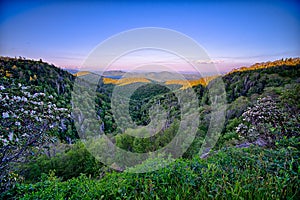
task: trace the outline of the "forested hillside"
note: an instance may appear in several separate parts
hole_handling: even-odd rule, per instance
[[[256,64],[248,68],[237,69],[221,77],[213,77],[192,82],[191,88],[175,81],[157,84],[147,79],[117,80],[99,76],[95,91],[83,89],[90,84],[87,78],[91,73],[77,74],[80,81],[77,90],[73,90],[76,76],[45,62],[16,58],[0,57],[0,85],[1,95],[0,122],[1,198],[8,199],[179,199],[257,199],[298,199],[300,183],[300,139],[300,58],[284,59],[278,61]],[[91,149],[100,152],[105,143],[101,137],[92,143],[92,147],[87,148],[79,136],[93,134],[93,130],[99,131],[99,135],[106,135],[116,146],[133,153],[153,152],[165,146],[176,136],[182,116],[182,111],[178,98],[171,89],[178,90],[193,90],[196,95],[200,122],[193,142],[179,160],[163,154],[161,158],[150,158],[131,167],[114,164],[116,170],[110,169],[91,154]],[[223,80],[225,88],[227,105],[225,122],[217,143],[213,148],[202,149],[209,126],[213,108],[208,89],[217,83],[217,79]],[[151,121],[151,110],[154,104],[163,108],[166,114],[166,120],[161,129],[157,130],[155,135],[147,138],[133,137],[137,131],[128,125],[129,120],[140,126],[148,125]],[[120,94],[136,89],[128,99],[129,117],[120,119],[117,124],[112,108],[113,92],[116,88]],[[131,172],[137,169],[146,169],[154,165],[162,166],[158,171],[136,174]],[[95,110],[97,117],[96,123],[86,121],[91,109]],[[72,94],[82,92],[82,98],[77,100],[83,108],[76,107]],[[118,106],[126,108],[125,100],[116,98]],[[164,166],[167,162],[172,161],[171,165]],[[85,123],[91,123],[88,128]]]
[[[73,83],[75,77],[71,74],[66,71],[44,62],[41,59],[40,61],[28,60],[22,57],[18,58],[1,57],[0,62],[0,74],[1,80],[0,84],[7,90],[1,92],[7,92],[9,93],[21,89],[20,87],[16,87],[20,84],[25,87],[30,85],[31,89],[30,88],[31,92],[37,93],[41,92],[48,96],[53,96],[51,101],[58,107],[62,107],[71,110],[71,94]],[[74,131],[75,131],[70,118],[64,118],[61,127],[61,131],[65,133],[60,135],[60,139],[69,140],[75,138]],[[68,132],[68,128],[70,131]]]

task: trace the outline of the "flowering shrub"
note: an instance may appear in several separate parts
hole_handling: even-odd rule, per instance
[[[0,167],[1,189],[5,189],[5,182],[9,182],[8,178],[10,163],[24,161],[30,155],[40,152],[46,144],[54,139],[50,132],[54,130],[58,127],[60,119],[66,117],[68,109],[64,108],[58,108],[53,102],[53,96],[48,96],[41,92],[35,92],[35,87],[24,86],[19,83],[18,85],[12,84],[9,86],[0,85],[0,100],[1,104],[0,109]]]
[[[276,102],[272,99],[273,98],[269,96],[259,99],[258,100],[255,106],[248,108],[242,115],[244,122],[240,124],[236,127],[236,131],[247,139],[252,142],[260,138],[264,140],[270,146],[274,145],[275,141],[283,136],[289,136],[290,131],[287,126],[291,121],[289,113],[285,112],[283,108],[280,108]]]

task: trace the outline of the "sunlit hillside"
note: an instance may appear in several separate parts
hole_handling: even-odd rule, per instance
[[[74,74],[72,74],[76,77],[83,76],[91,73],[87,71],[80,71],[78,72]]]
[[[235,69],[234,69],[227,74],[229,74],[237,72],[247,71],[250,70],[254,70],[268,68],[278,66],[286,65],[291,66],[295,66],[299,64],[300,64],[300,59],[299,57],[297,58],[289,58],[273,61],[264,62],[260,63],[257,63],[249,67],[243,67]]]
[[[146,83],[150,83],[151,81],[145,78],[129,78],[115,79],[104,77],[103,79],[103,83],[106,84],[113,84],[121,86],[134,83],[142,82]]]
[[[165,81],[165,84],[168,85],[182,85],[181,89],[187,89],[187,88],[195,86],[200,85],[206,86],[209,82],[219,76],[209,76],[200,79],[194,80],[169,80]],[[130,78],[126,78],[116,79],[104,77],[103,79],[103,83],[106,84],[112,84],[121,86],[139,82],[142,83],[149,83],[152,81],[146,78],[133,78],[135,77]]]
[[[205,86],[212,80],[220,76],[217,75],[215,76],[211,76],[205,77],[195,80],[169,80],[164,83],[167,85],[175,84],[180,85],[182,85],[181,89],[187,89],[187,88],[199,85]]]

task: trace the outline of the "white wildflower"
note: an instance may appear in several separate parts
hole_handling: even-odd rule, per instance
[[[7,139],[3,139],[2,141],[5,147],[6,146],[8,145],[8,140]]]
[[[29,92],[24,92],[24,96],[25,95],[29,98],[33,97],[32,96]]]
[[[20,136],[24,137],[27,137],[28,135],[29,134],[25,133]]]
[[[36,121],[41,122],[43,120],[41,118],[36,116],[35,119]]]
[[[21,100],[25,102],[29,101],[28,100],[26,97],[22,97],[22,99]]]
[[[9,117],[9,116],[8,112],[4,112],[3,114],[2,112],[2,116],[4,119]]]
[[[12,141],[13,139],[13,132],[10,132],[8,136],[9,141]]]

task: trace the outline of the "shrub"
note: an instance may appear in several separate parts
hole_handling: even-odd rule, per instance
[[[36,160],[27,164],[22,166],[23,175],[27,182],[39,181],[43,173],[47,174],[51,171],[55,171],[56,175],[64,180],[67,180],[71,178],[80,176],[80,174],[85,174],[94,177],[99,176],[102,164],[95,159],[88,151],[82,143],[79,142],[71,146],[71,148],[66,150],[65,152],[59,153],[53,157],[49,157],[45,155],[41,156]]]
[[[220,151],[205,160],[198,158],[190,160],[179,159],[168,166],[153,172],[143,173],[137,174],[124,172],[120,173],[114,172],[108,174],[99,180],[93,180],[88,178],[84,175],[64,181],[59,180],[52,175],[38,183],[34,184],[18,184],[16,188],[2,196],[7,198],[11,196],[22,199],[297,199],[300,184],[299,173],[300,168],[299,149],[294,147],[288,148],[284,144],[278,149],[262,149],[257,147],[253,147],[246,149],[237,149],[231,148]],[[292,138],[291,144],[299,144],[299,138]]]
[[[278,105],[271,97],[268,96],[261,99],[258,99],[256,105],[247,109],[242,115],[244,122],[237,126],[236,131],[247,139],[252,142],[260,138],[265,140],[269,146],[274,146],[276,140],[280,139],[284,136],[291,136],[288,131],[287,126],[291,120],[289,114],[285,112]]]

